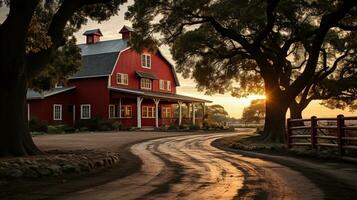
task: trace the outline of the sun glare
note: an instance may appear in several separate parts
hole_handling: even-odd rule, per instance
[[[248,96],[240,99],[242,105],[245,107],[250,105],[251,101],[259,99],[266,99],[266,96],[264,95],[250,95]]]

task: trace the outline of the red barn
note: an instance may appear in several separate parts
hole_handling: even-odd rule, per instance
[[[181,124],[184,120],[189,121],[194,124],[199,120],[195,116],[195,105],[199,104],[204,105],[205,102],[211,102],[206,100],[176,94],[176,88],[180,85],[173,65],[162,55],[161,51],[151,52],[146,49],[141,53],[134,51],[128,43],[132,30],[130,27],[125,26],[119,31],[122,35],[122,39],[106,41],[99,41],[102,34],[99,29],[85,31],[86,43],[78,45],[81,49],[82,59],[82,65],[79,71],[68,80],[68,86],[64,87],[57,87],[49,91],[45,91],[41,93],[29,90],[27,94],[28,104],[28,118],[36,117],[51,124],[56,123],[63,123],[68,125],[72,125],[78,120],[85,120],[97,117],[119,120],[124,126],[135,126],[139,128],[146,126],[156,127],[164,125],[169,125],[173,123]],[[183,103],[189,107],[186,117],[183,119],[182,108]],[[178,117],[174,118],[174,104],[178,105]]]

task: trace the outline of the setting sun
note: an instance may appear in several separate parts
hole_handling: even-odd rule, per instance
[[[247,107],[245,106],[250,106],[248,105],[252,102],[251,101],[259,99],[266,99],[266,96],[264,95],[250,95],[244,98],[240,98],[239,100],[242,105],[242,106]]]

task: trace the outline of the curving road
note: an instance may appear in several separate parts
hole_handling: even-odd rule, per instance
[[[194,135],[178,136],[152,140],[136,144],[131,147],[131,151],[141,159],[143,163],[141,170],[126,177],[111,182],[74,193],[69,194],[61,199],[73,199],[77,200],[98,199],[113,200],[148,199],[187,199],[191,200],[200,199],[287,199],[291,200],[298,199],[324,199],[324,193],[315,185],[304,176],[297,172],[281,165],[271,162],[247,157],[234,153],[224,151],[211,146],[211,142],[219,138],[225,137],[233,134],[221,133],[223,134]]]

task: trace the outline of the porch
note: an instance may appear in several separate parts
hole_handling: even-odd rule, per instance
[[[211,101],[175,94],[169,93],[163,93],[147,91],[118,88],[110,88],[110,95],[109,118],[117,118],[124,126],[128,126],[140,128],[145,127],[154,127],[169,126],[173,124],[178,126],[183,125],[202,125],[204,120],[205,112],[205,103],[210,103]]]

